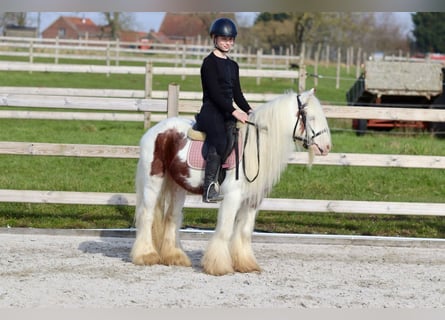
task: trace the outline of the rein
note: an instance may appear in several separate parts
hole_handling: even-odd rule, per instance
[[[300,95],[297,95],[298,109],[298,117],[294,127],[293,134],[293,138],[294,142],[297,141],[302,141],[304,149],[308,149],[311,145],[315,145],[322,153],[323,151],[314,141],[315,138],[324,133],[328,131],[326,128],[316,133],[309,125],[312,136],[309,136],[309,132],[308,128],[305,108],[306,104],[302,104],[300,99]],[[303,137],[296,134],[297,129],[300,119],[301,118],[303,125],[305,129],[305,136]]]
[[[254,177],[250,179],[247,175],[245,161],[245,152],[243,152],[242,163],[243,161],[243,172],[246,179],[249,183],[251,183],[256,180],[259,174],[260,166],[259,144],[259,126],[256,124],[252,122],[248,121],[246,121],[247,124],[255,127],[257,140],[256,139],[257,145],[257,157],[258,169]],[[244,150],[246,147],[247,142],[249,133],[249,125],[246,130],[244,142],[243,147]]]

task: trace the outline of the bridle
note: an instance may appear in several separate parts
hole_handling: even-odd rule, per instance
[[[297,95],[298,109],[297,120],[294,127],[293,134],[293,141],[300,141],[303,143],[303,147],[307,150],[310,146],[315,145],[322,154],[323,150],[315,142],[315,138],[324,133],[328,132],[328,129],[326,128],[318,132],[315,132],[312,127],[308,124],[306,110],[305,111],[306,104],[302,104],[300,99],[300,95]],[[246,173],[245,152],[242,158],[244,175],[248,182],[252,182],[255,181],[259,174],[260,166],[260,159],[259,152],[260,148],[259,143],[259,128],[257,124],[249,121],[246,121],[247,124],[255,127],[257,140],[256,139],[258,170],[253,178],[249,178]],[[296,134],[297,128],[300,120],[300,118],[304,127],[305,136],[300,136]],[[248,140],[249,130],[249,126],[248,126],[245,133],[244,142],[243,148],[245,149]],[[236,174],[236,179],[238,179],[238,170]],[[309,134],[309,128],[312,135]]]
[[[319,147],[317,143],[315,143],[315,138],[322,134],[328,132],[327,128],[324,129],[316,133],[307,121],[307,114],[305,109],[306,105],[302,103],[300,99],[300,95],[297,95],[298,109],[297,120],[294,127],[293,134],[293,138],[294,142],[297,141],[301,141],[304,148],[307,149],[314,144],[322,154],[323,150]],[[304,136],[297,135],[296,131],[300,120],[301,119],[304,130]]]

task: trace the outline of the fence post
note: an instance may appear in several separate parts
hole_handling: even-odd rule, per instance
[[[115,65],[118,66],[119,66],[120,50],[120,41],[119,37],[116,41],[115,46]]]
[[[146,63],[145,83],[145,98],[151,98],[152,94],[152,88],[153,68],[152,63],[149,59]]]
[[[273,67],[272,67],[275,71],[276,67],[276,61],[275,54],[275,50],[273,47],[271,51],[272,59],[272,63]],[[271,79],[275,81],[275,77],[274,77]]]
[[[167,117],[173,117],[178,116],[178,112],[179,106],[178,107],[179,101],[179,84],[174,83],[170,83],[168,87],[167,109]]]
[[[187,51],[186,45],[183,45],[182,48],[182,59],[181,57],[182,63],[182,67],[185,68],[186,66],[186,49]],[[182,81],[184,81],[186,77],[187,76],[183,75],[181,77]]]
[[[148,129],[151,125],[151,112],[144,112],[144,129]]]
[[[325,66],[327,67],[329,66],[330,58],[330,46],[328,45],[326,45],[326,50],[325,55],[326,53],[325,60]]]
[[[29,63],[32,64],[33,62],[33,40],[30,41],[29,54]],[[32,74],[32,70],[31,71],[30,69],[29,74]]]
[[[336,89],[339,89],[340,85],[340,77],[341,55],[341,48],[338,48],[337,51],[337,62],[336,79]]]
[[[359,47],[357,52],[356,63],[356,78],[360,78],[359,77],[361,73],[361,50],[363,50]]]
[[[291,49],[287,48],[285,50],[285,62],[286,68],[290,68],[291,67],[290,65],[291,61],[290,54],[290,50]]]
[[[262,50],[261,48],[257,50],[257,57],[256,66],[258,70],[261,69],[261,65],[262,61],[261,60],[262,54]],[[256,84],[259,85],[260,85],[261,79],[262,78],[258,77],[256,79]]]
[[[352,63],[353,51],[353,47],[348,47],[346,53],[346,71],[349,76],[350,73],[350,66]]]
[[[30,59],[29,61],[32,65],[33,61],[33,42],[34,44],[33,40],[30,41],[29,54],[29,59]]]
[[[110,67],[110,43],[108,40],[106,50],[106,63],[107,67]],[[107,72],[107,77],[111,76],[110,75],[110,73],[108,70]]]
[[[149,59],[146,63],[145,82],[145,89],[144,98],[146,99],[151,98],[152,94],[152,80],[153,74],[152,67],[152,63]],[[144,112],[144,129],[146,129],[150,127],[151,123],[151,112]]]
[[[198,35],[196,39],[196,55],[194,56],[196,61],[201,62],[202,58],[203,58],[201,52],[202,54],[202,40],[201,35]]]
[[[315,53],[315,57],[314,74],[314,86],[317,87],[318,85],[318,77],[319,79],[318,70],[318,66],[320,57],[321,47],[321,43],[318,43],[317,49]]]
[[[251,46],[248,46],[247,53],[247,64],[249,64],[250,66],[251,62]]]
[[[59,62],[59,36],[56,37],[56,42],[55,46],[56,46],[54,50],[54,64],[58,64]]]
[[[306,76],[305,59],[305,45],[304,41],[301,45],[300,57],[299,62],[299,73],[298,71],[299,79],[298,88],[299,92],[303,92],[305,90],[306,86],[305,87]]]
[[[178,67],[178,62],[180,58],[179,57],[179,44],[176,40],[175,47],[175,68]]]

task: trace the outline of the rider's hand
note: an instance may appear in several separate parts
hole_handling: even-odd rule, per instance
[[[237,120],[243,123],[245,123],[248,119],[248,115],[244,112],[240,110],[237,109],[233,111],[232,114]]]

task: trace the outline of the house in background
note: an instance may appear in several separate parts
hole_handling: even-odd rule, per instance
[[[156,36],[164,41],[174,42],[178,42],[186,44],[195,43],[198,41],[209,41],[209,28],[214,19],[221,17],[226,17],[236,21],[234,13],[167,13],[165,15],[158,32],[153,36]]]
[[[128,30],[123,30],[119,32],[119,40],[123,42],[137,42],[141,40],[142,39],[147,37],[147,33],[145,32],[136,31]]]
[[[111,27],[108,25],[96,25],[90,18],[85,18],[61,16],[45,29],[42,33],[42,38],[51,38],[68,39],[103,40],[111,40],[112,36]],[[121,30],[118,34],[119,40],[123,42],[138,42],[142,39],[147,37],[147,33],[138,31],[128,30]]]
[[[203,37],[206,33],[208,28],[207,24],[201,16],[196,14],[178,13],[166,13],[162,22],[160,26],[159,33],[163,34],[171,41],[176,42],[180,42],[185,44],[190,42],[199,37]]]
[[[95,40],[102,39],[103,35],[102,28],[94,23],[91,19],[87,18],[61,16],[45,29],[42,33],[42,38],[49,38],[70,39],[86,39]]]
[[[117,37],[123,42],[144,42],[144,46],[150,43],[157,43],[172,44],[177,43],[190,44],[209,41],[209,29],[211,24],[216,18],[224,16],[235,20],[235,13],[168,13],[167,11],[160,26],[159,31],[143,32],[128,30],[120,30]],[[57,19],[42,32],[42,38],[76,39],[95,40],[111,40],[111,27],[107,25],[96,25],[91,19],[87,18],[61,16]]]

